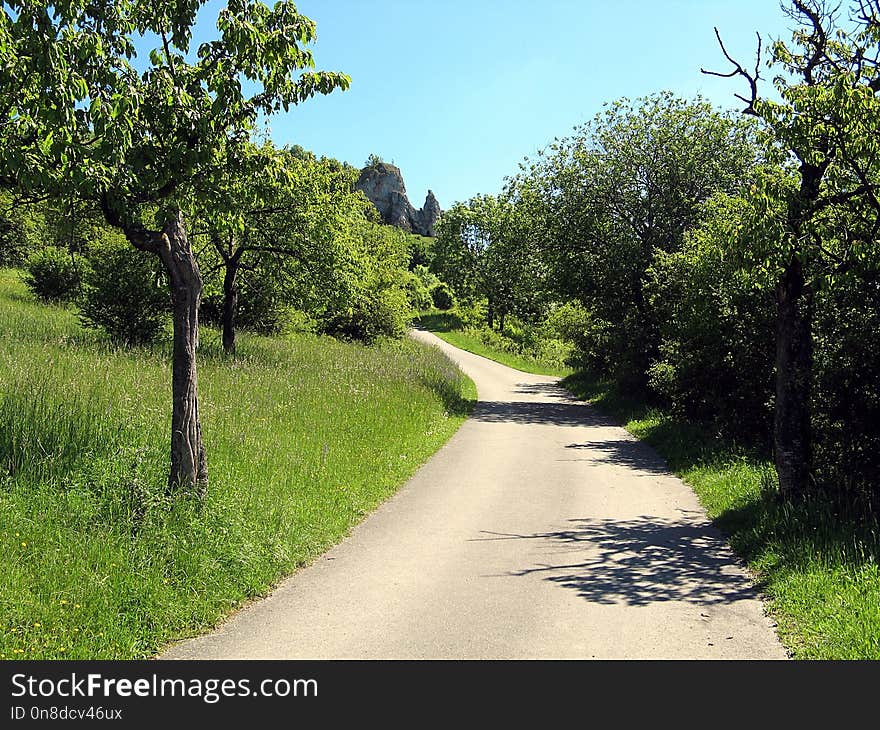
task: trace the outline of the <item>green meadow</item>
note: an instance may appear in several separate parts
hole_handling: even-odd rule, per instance
[[[116,349],[80,325],[74,309],[33,302],[15,271],[2,271],[0,281],[0,659],[130,659],[154,656],[166,642],[206,630],[247,599],[267,593],[272,585],[325,550],[392,493],[459,427],[475,394],[472,383],[438,352],[407,340],[367,347],[304,333],[272,338],[243,334],[235,358],[224,356],[217,331],[203,329],[200,347],[200,399],[211,483],[204,503],[166,495],[170,409],[170,366],[167,345],[148,349]]]

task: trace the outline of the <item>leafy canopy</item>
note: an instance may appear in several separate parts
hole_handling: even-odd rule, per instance
[[[0,182],[58,197],[72,194],[100,201],[122,219],[140,205],[168,201],[176,207],[184,194],[205,196],[196,179],[212,168],[235,162],[237,149],[246,141],[259,115],[284,110],[316,94],[349,87],[350,77],[340,73],[317,71],[308,44],[316,39],[315,23],[298,13],[292,2],[279,2],[272,8],[254,0],[231,0],[217,18],[218,37],[191,50],[193,23],[204,0],[118,0],[112,3],[71,0],[47,4],[30,0],[5,2],[0,18]],[[146,59],[137,57],[136,43],[156,42]]]

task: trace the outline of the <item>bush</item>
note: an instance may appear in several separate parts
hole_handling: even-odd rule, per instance
[[[433,303],[436,308],[444,311],[451,309],[454,305],[454,297],[449,287],[444,283],[438,283],[431,291],[431,296]]]
[[[772,286],[764,275],[739,268],[730,252],[733,237],[739,235],[737,224],[743,214],[737,201],[723,199],[703,226],[686,234],[681,250],[670,254],[659,253],[649,274],[651,281],[649,294],[657,315],[660,337],[659,356],[649,369],[649,383],[676,415],[706,423],[712,423],[736,438],[752,441],[767,440],[771,433],[774,368],[774,339]]]
[[[335,277],[335,289],[320,317],[323,331],[334,336],[371,342],[381,337],[402,337],[413,313],[407,289],[411,281],[406,267],[407,255],[407,234],[395,227],[365,223],[359,228],[347,247],[346,260],[341,262]]]
[[[405,291],[399,288],[391,288],[382,290],[364,291],[358,293],[348,309],[334,314],[325,322],[324,331],[334,336],[371,343],[382,337],[400,338],[405,334],[411,311],[409,307]]]
[[[425,287],[429,292],[437,285],[441,282],[437,275],[430,270],[426,265],[415,265],[412,269],[412,271],[422,282]]]
[[[163,329],[170,306],[170,297],[158,260],[150,255],[137,251],[126,242],[112,235],[107,235],[91,247],[88,254],[89,265],[84,278],[81,318],[84,325],[102,330],[114,340],[124,344],[145,344],[155,341]]]
[[[29,256],[53,240],[50,229],[47,223],[42,206],[29,205],[21,206],[14,205],[12,195],[7,192],[0,192],[0,267],[19,267],[25,265]]]
[[[548,316],[544,324],[545,331],[552,338],[570,343],[571,349],[567,363],[595,374],[607,374],[615,370],[617,353],[614,344],[617,334],[615,324],[601,318],[578,302],[570,301],[554,309]]]
[[[877,476],[880,471],[880,280],[863,280],[854,276],[839,278],[834,288],[819,291],[816,298],[816,317],[814,329],[815,365],[812,406],[814,436],[814,471],[818,484],[852,504],[880,506],[880,486]]]
[[[68,301],[76,298],[81,282],[82,261],[80,257],[58,247],[49,246],[35,252],[28,257],[25,267],[25,282],[31,291],[42,301]]]
[[[483,299],[464,304],[460,303],[456,306],[456,311],[462,327],[480,328],[485,326],[487,314],[487,301]]]
[[[264,335],[280,334],[286,330],[289,313],[292,308],[286,301],[280,287],[276,286],[271,286],[272,282],[267,278],[260,281],[262,287],[250,285],[247,281],[241,281],[239,287],[238,305],[236,317],[236,326],[245,329]],[[222,300],[220,308],[222,322]]]
[[[428,309],[432,306],[432,296],[420,277],[415,272],[406,272],[405,277],[405,289],[410,306],[413,310],[420,311]]]
[[[420,267],[425,268],[430,265],[432,258],[434,238],[412,234],[409,238],[409,267],[413,270]]]

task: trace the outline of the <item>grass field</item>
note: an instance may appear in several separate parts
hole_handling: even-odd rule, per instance
[[[417,321],[417,325],[433,333],[454,346],[469,352],[494,360],[507,366],[524,372],[542,375],[564,377],[573,373],[571,368],[561,366],[556,363],[543,361],[539,358],[522,356],[493,346],[480,337],[479,331],[471,329],[462,329],[454,314],[435,311],[422,314]]]
[[[799,507],[779,503],[775,496],[775,473],[769,460],[708,435],[705,429],[679,421],[624,396],[610,384],[579,375],[563,381],[570,390],[618,420],[630,433],[652,445],[665,459],[671,469],[693,487],[709,515],[726,534],[734,550],[746,560],[767,600],[783,643],[796,659],[880,659],[880,536],[877,525],[837,513],[831,506],[817,503]]]
[[[321,553],[389,495],[457,429],[475,396],[474,385],[437,352],[408,341],[368,348],[321,337],[301,336],[273,339],[242,335],[235,359],[223,357],[216,332],[203,330],[200,367],[201,404],[211,483],[205,505],[165,497],[170,399],[170,368],[165,349],[115,351],[81,328],[73,311],[31,302],[15,272],[2,271],[0,283],[0,659],[59,658],[126,659],[152,656],[168,640],[193,634],[212,625],[248,597],[265,593],[277,580]]]

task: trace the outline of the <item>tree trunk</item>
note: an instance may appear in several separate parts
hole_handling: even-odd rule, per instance
[[[208,479],[206,453],[202,439],[198,403],[196,353],[198,342],[198,317],[202,284],[201,276],[183,225],[182,216],[178,213],[176,217],[168,221],[163,230],[163,240],[158,252],[170,277],[173,312],[172,410],[171,456],[169,491],[193,489],[200,497],[205,495]]]
[[[504,336],[505,330],[505,324],[506,312],[502,310],[499,317],[499,322],[500,334]]]
[[[487,323],[489,328],[493,330],[494,324],[494,314],[492,298],[490,296],[488,299],[487,314]]]
[[[812,341],[812,294],[806,289],[802,263],[794,256],[786,267],[776,289],[777,316],[776,369],[776,398],[774,418],[774,439],[775,463],[781,496],[788,499],[802,497],[808,487],[811,465],[810,400],[813,352]]]
[[[237,282],[238,258],[234,256],[225,261],[225,272],[223,286],[223,347],[225,352],[230,355],[234,355],[236,348],[236,333],[235,328],[238,300],[238,287]]]

